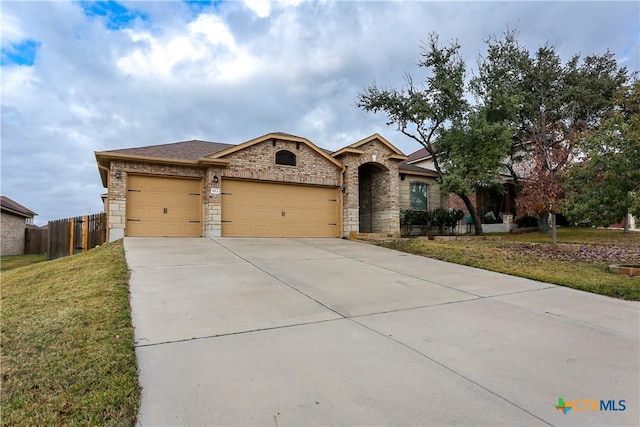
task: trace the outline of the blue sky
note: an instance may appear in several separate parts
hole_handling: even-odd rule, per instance
[[[145,23],[149,23],[149,17],[144,13],[136,11],[134,7],[126,8],[128,7],[116,1],[80,1],[79,4],[86,16],[93,19],[97,18],[102,20],[107,29],[117,31],[132,26],[138,21]],[[189,4],[199,4],[199,2],[192,2]]]
[[[132,2],[2,1],[2,55],[0,63],[2,99],[1,193],[39,213],[38,222],[100,211],[102,189],[93,151],[165,143],[190,139],[238,143],[275,130],[304,136],[323,148],[337,149],[378,131],[408,154],[420,148],[386,125],[384,116],[365,113],[354,106],[357,93],[374,81],[383,86],[402,86],[405,71],[424,78],[416,67],[418,48],[432,30],[439,33],[442,41],[457,39],[471,76],[478,56],[485,52],[484,38],[502,33],[507,27],[517,27],[520,42],[531,50],[549,42],[565,60],[577,52],[584,56],[613,51],[619,63],[636,72],[640,67],[640,2],[433,2],[265,0],[236,1],[144,1]]]

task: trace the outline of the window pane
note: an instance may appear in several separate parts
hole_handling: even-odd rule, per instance
[[[427,202],[427,185],[422,183],[411,183],[410,189],[411,209],[416,210],[427,210],[428,207]]]

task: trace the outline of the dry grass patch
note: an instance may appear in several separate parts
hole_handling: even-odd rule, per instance
[[[133,425],[139,404],[139,391],[129,305],[128,280],[129,276],[121,240],[78,255],[15,269],[2,273],[2,424],[7,425]]]
[[[638,262],[637,256],[640,252],[640,233],[625,234],[616,230],[564,229],[558,232],[559,243],[578,245],[553,249],[548,246],[539,246],[534,243],[550,243],[550,236],[535,233],[516,235],[505,235],[503,240],[441,241],[431,241],[424,239],[417,239],[386,244],[390,248],[455,263],[537,280],[628,300],[640,300],[640,278],[629,277],[610,273],[608,269],[609,263],[620,262]]]

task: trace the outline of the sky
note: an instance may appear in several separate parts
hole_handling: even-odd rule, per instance
[[[477,58],[486,52],[486,38],[501,35],[507,28],[516,29],[520,43],[533,52],[541,45],[551,44],[565,61],[575,54],[588,55],[612,51],[620,65],[637,72],[640,68],[640,2],[515,1],[507,2],[355,1],[257,0],[97,2],[83,1],[0,1],[1,30],[1,109],[0,192],[37,213],[36,223],[41,225],[50,220],[100,212],[102,188],[94,152],[196,139],[237,144],[273,131],[303,136],[320,147],[335,150],[378,132],[407,154],[421,148],[386,124],[386,115],[368,113],[356,107],[357,95],[374,82],[381,87],[402,87],[406,72],[419,81],[428,75],[417,66],[420,46],[436,31],[442,42],[459,41],[469,79],[477,67]]]

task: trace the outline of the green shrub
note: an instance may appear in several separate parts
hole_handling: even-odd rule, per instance
[[[403,227],[421,226],[427,228],[432,228],[437,229],[440,234],[445,234],[445,228],[448,233],[453,233],[455,227],[460,220],[464,218],[464,213],[462,210],[446,209],[437,208],[432,210],[400,210],[400,225]]]

